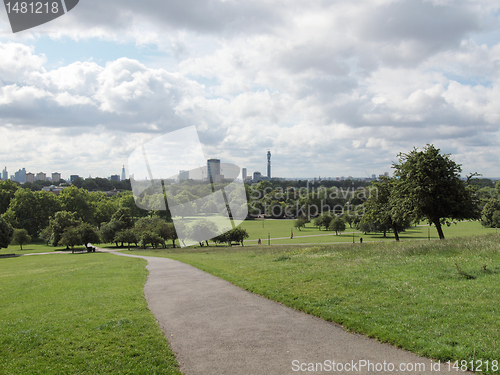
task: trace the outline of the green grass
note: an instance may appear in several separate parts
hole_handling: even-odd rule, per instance
[[[71,255],[45,255],[0,259],[0,374],[180,374],[176,361],[163,334],[148,307],[144,297],[143,287],[147,277],[146,261],[105,254],[92,253]]]
[[[374,243],[301,246],[284,246],[187,248],[180,250],[132,251],[137,254],[169,257],[192,265],[227,280],[248,290],[313,315],[341,324],[349,330],[359,332],[427,357],[443,361],[468,360],[500,360],[500,322],[498,318],[500,302],[500,235],[492,235],[469,237],[439,241],[426,241],[378,242]]]
[[[250,220],[242,223],[241,226],[246,229],[249,234],[249,238],[245,242],[250,245],[257,243],[258,238],[261,238],[263,244],[268,244],[268,234],[271,238],[271,244],[284,244],[335,243],[340,242],[353,243],[353,231],[354,233],[354,241],[358,243],[361,236],[364,241],[383,241],[385,240],[394,241],[394,237],[391,232],[387,232],[385,239],[382,233],[371,233],[365,234],[347,226],[346,231],[336,236],[334,231],[319,230],[310,223],[300,230],[293,228],[293,220]],[[488,229],[483,227],[478,221],[474,222],[461,222],[447,226],[443,226],[443,232],[447,238],[474,236],[480,234],[495,233],[495,229]],[[439,239],[435,227],[426,225],[422,225],[417,227],[413,227],[399,234],[402,240],[411,239]],[[290,239],[292,230],[294,235],[294,239]]]
[[[0,254],[13,254],[20,255],[34,253],[40,253],[60,251],[71,252],[71,250],[66,250],[66,246],[60,246],[56,247],[48,246],[42,243],[33,243],[29,244],[24,244],[22,251],[19,245],[9,245],[9,247],[0,249]],[[83,249],[83,246],[76,246],[75,249]]]

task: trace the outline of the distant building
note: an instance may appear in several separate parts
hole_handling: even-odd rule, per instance
[[[120,176],[118,175],[113,175],[109,177],[109,180],[114,181],[120,181]]]
[[[2,180],[8,180],[8,175],[7,168],[6,166],[2,172]]]
[[[121,181],[127,180],[126,179],[126,174],[124,165],[123,164],[121,176]]]
[[[36,180],[39,181],[46,181],[46,174],[42,172],[40,172],[36,174]]]
[[[51,178],[52,182],[59,182],[57,181],[61,180],[61,174],[57,172],[53,173],[52,172]]]
[[[179,181],[185,181],[189,179],[189,171],[181,170],[179,172]]]
[[[221,166],[220,159],[208,159],[207,161],[208,181],[212,183],[219,182],[224,178],[221,174]]]
[[[242,168],[242,176],[243,182],[247,177],[247,168]]]
[[[26,173],[25,178],[25,182],[34,183],[35,181],[35,175],[33,173],[29,172],[30,173]]]
[[[42,187],[42,191],[52,192],[53,193],[57,195],[64,189],[68,187],[66,186],[62,186],[49,185],[51,186],[46,186]]]
[[[252,182],[256,183],[262,180],[262,176],[260,172],[255,172],[254,171],[253,176]]]
[[[71,183],[78,178],[79,178],[79,175],[70,175],[70,181]]]
[[[20,183],[25,183],[26,181],[26,171],[24,167],[22,170],[20,169],[16,172],[15,172],[13,180]]]

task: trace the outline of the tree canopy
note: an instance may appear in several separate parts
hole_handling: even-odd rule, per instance
[[[476,219],[478,215],[477,208],[470,189],[466,187],[466,182],[460,178],[461,166],[453,161],[448,154],[441,154],[439,150],[432,145],[428,145],[421,151],[415,149],[406,154],[399,154],[399,162],[393,164],[395,178],[391,196],[392,216],[400,221],[411,219],[414,223],[424,219],[435,225],[440,239],[444,239],[442,228],[443,221],[447,219],[459,220],[466,219]]]

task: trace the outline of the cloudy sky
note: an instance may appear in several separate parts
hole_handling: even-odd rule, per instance
[[[273,177],[366,176],[389,171],[398,154],[433,143],[463,166],[464,174],[477,171],[488,177],[500,177],[500,3],[489,0],[348,0],[316,1],[280,0],[276,1],[196,0],[172,1],[82,0],[70,13],[46,24],[13,35],[5,9],[0,9],[0,165],[11,173],[23,167],[32,172],[61,172],[66,179],[71,174],[102,176],[119,174],[129,155],[142,143],[169,132],[195,124],[206,156],[265,173],[267,149],[273,153]]]

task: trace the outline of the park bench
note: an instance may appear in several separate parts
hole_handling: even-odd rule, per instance
[[[13,254],[0,254],[0,258],[5,258],[16,257],[19,255]]]
[[[92,246],[89,246],[85,245],[85,247],[88,253],[89,252],[95,252],[96,248]]]
[[[73,248],[72,251],[72,253],[78,252],[85,251],[88,253],[91,252],[95,252],[96,248],[91,246],[84,245],[83,247],[84,247],[83,249],[77,248],[78,249]]]

